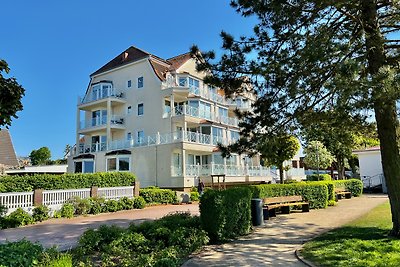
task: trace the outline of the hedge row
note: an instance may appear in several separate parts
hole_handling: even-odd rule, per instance
[[[310,174],[312,175],[307,175],[306,177],[307,181],[328,181],[332,180],[332,179],[331,175],[327,174]]]
[[[238,187],[222,191],[212,190],[206,190],[200,199],[200,220],[202,228],[207,232],[211,242],[219,242],[238,237],[238,236],[248,234],[251,228],[251,202],[252,194],[250,188],[246,187]]]
[[[301,195],[304,199],[310,203],[310,208],[326,208],[328,204],[329,197],[328,192],[328,187],[326,182],[299,182],[301,183],[283,184],[271,184],[251,186],[253,198],[262,198],[282,196]]]
[[[0,192],[21,192],[32,191],[35,189],[53,190],[58,189],[69,189],[88,188],[92,186],[105,187],[109,187],[128,186],[132,185],[135,180],[135,176],[133,174],[126,172],[109,172],[105,173],[81,174],[65,174],[59,175],[41,174],[29,176],[28,175],[22,176],[0,176]]]
[[[150,187],[148,188],[140,189],[139,195],[147,202],[145,203],[159,203],[163,204],[176,203],[177,199],[175,191],[168,189],[162,189],[155,187]]]
[[[356,197],[361,195],[363,190],[363,184],[361,180],[357,179],[349,179],[347,180],[339,180],[331,181],[334,183],[335,187],[335,188],[339,188],[344,189],[351,192],[352,194],[352,196]]]

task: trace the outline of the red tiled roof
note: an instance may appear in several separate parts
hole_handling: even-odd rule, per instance
[[[187,61],[192,58],[191,57],[190,52],[186,53],[173,57],[169,59],[166,60],[171,63],[171,69],[175,70],[179,68],[181,66]]]
[[[149,62],[151,65],[155,73],[160,80],[165,80],[166,76],[166,72],[177,69],[181,66],[188,60],[192,57],[189,52],[184,54],[179,55],[166,60],[135,47],[131,46],[99,69],[90,75],[92,76],[130,63],[146,58],[149,58]]]

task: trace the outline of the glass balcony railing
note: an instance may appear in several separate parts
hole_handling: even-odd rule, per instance
[[[123,99],[125,98],[124,93],[118,91],[114,88],[111,88],[106,90],[100,91],[93,91],[83,97],[80,97],[78,105],[79,104],[84,104],[97,101],[99,100],[106,99],[111,97],[116,98]]]

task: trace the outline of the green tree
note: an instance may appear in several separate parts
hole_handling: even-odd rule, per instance
[[[29,156],[29,157],[31,161],[32,165],[42,165],[50,163],[51,153],[48,147],[42,147],[37,150],[32,150],[32,151]]]
[[[222,32],[224,54],[214,63],[215,53],[211,52],[204,53],[200,56],[196,47],[192,47],[192,54],[198,58],[198,70],[209,74],[204,81],[222,87],[228,96],[242,93],[247,84],[251,85],[260,97],[256,102],[254,111],[243,115],[248,118],[242,126],[244,134],[263,129],[270,130],[279,127],[292,128],[296,120],[311,110],[316,111],[334,110],[349,114],[354,114],[370,110],[374,112],[380,142],[383,170],[387,185],[392,214],[393,228],[390,235],[400,236],[400,180],[397,176],[400,172],[400,158],[399,149],[396,145],[396,129],[398,125],[396,106],[396,101],[400,98],[399,77],[400,41],[395,33],[400,30],[400,5],[398,1],[376,0],[335,1],[325,0],[316,1],[308,0],[291,1],[271,0],[232,0],[231,4],[243,17],[251,16],[258,19],[251,36],[236,38],[226,33]]]
[[[273,165],[279,167],[280,183],[283,184],[284,182],[284,162],[293,158],[300,149],[300,145],[298,139],[292,135],[284,134],[279,134],[266,138],[259,142],[257,149],[261,154],[261,158],[266,161],[267,165],[271,166]]]
[[[16,114],[17,112],[22,110],[23,108],[21,101],[25,91],[23,87],[17,83],[16,79],[12,77],[10,78],[6,78],[3,76],[4,72],[8,74],[10,70],[6,61],[4,60],[0,60],[0,126],[5,126],[7,127],[11,125],[12,118],[19,118]]]
[[[333,160],[333,156],[331,154],[321,142],[317,141],[312,141],[308,143],[308,144],[304,149],[304,153],[305,155],[304,159],[304,163],[309,167],[313,168],[324,169],[328,168],[332,164]]]
[[[338,171],[338,175],[339,179],[344,179],[345,175],[345,164],[349,161],[354,161],[352,150],[359,148],[362,145],[373,144],[376,131],[375,125],[370,123],[365,122],[364,118],[360,116],[351,116],[335,110],[330,110],[323,112],[317,112],[309,111],[301,121],[301,132],[306,142],[315,141],[320,141],[334,157],[334,165]]]

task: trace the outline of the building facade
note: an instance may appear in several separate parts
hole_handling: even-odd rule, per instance
[[[131,171],[138,177],[142,187],[153,186],[181,189],[197,185],[199,177],[206,182],[211,182],[211,175],[225,174],[227,183],[252,182],[267,182],[277,177],[276,173],[265,167],[261,167],[259,157],[249,157],[242,155],[233,155],[229,158],[223,158],[218,149],[217,143],[227,145],[239,139],[238,120],[234,113],[235,109],[250,109],[255,97],[251,94],[230,99],[225,98],[222,90],[208,86],[202,82],[204,75],[195,70],[195,62],[188,53],[165,60],[137,48],[130,47],[91,75],[89,85],[84,96],[78,100],[77,115],[76,144],[68,161],[68,172]],[[291,171],[299,175],[305,171],[300,169]]]

